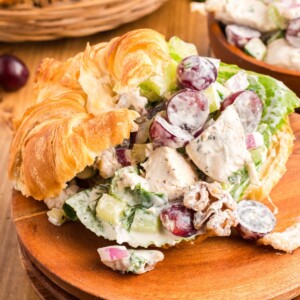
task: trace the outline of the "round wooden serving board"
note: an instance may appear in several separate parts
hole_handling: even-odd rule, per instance
[[[153,271],[139,276],[130,274],[122,275],[112,271],[101,263],[96,249],[113,243],[98,237],[78,223],[69,222],[60,227],[53,226],[47,219],[46,208],[43,203],[23,197],[19,192],[13,192],[12,212],[21,248],[27,259],[40,272],[39,279],[43,276],[56,286],[76,297],[82,299],[92,299],[101,298],[118,300],[119,299],[290,299],[300,294],[300,248],[292,254],[287,254],[247,242],[235,235],[227,238],[211,238],[203,242],[197,241],[192,245],[186,244],[164,250],[165,258],[163,262],[159,263]],[[294,150],[287,164],[288,170],[271,194],[273,200],[279,209],[277,230],[281,230],[300,220],[300,116],[293,114],[291,118],[292,127],[296,136]]]

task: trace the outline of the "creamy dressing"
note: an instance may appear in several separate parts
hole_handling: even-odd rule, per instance
[[[71,181],[69,185],[63,190],[61,192],[57,197],[53,197],[45,198],[44,201],[48,208],[51,209],[55,208],[58,209],[62,208],[62,207],[64,203],[67,199],[75,194],[79,191],[79,187],[74,183],[76,182]]]
[[[163,193],[168,196],[169,201],[177,198],[183,195],[185,188],[195,183],[198,177],[196,173],[191,166],[185,159],[182,155],[178,153],[175,149],[167,147],[159,147],[153,151],[149,158],[143,165],[146,172],[145,179],[149,182],[150,191],[161,193]]]
[[[284,39],[277,39],[269,44],[267,47],[267,53],[265,58],[265,62],[274,65],[285,68],[288,68],[293,70],[300,71],[300,48],[296,48],[292,46]]]
[[[171,233],[160,226],[158,232],[129,231],[125,228],[119,225],[115,226],[107,222],[101,221],[103,229],[99,235],[111,241],[115,240],[118,244],[127,243],[134,248],[138,247],[142,247],[146,248],[152,245],[157,247],[168,246],[173,246],[182,241],[185,240],[185,241],[192,240],[196,237],[192,236],[187,238],[176,236]],[[159,210],[158,213],[159,214],[161,210]]]
[[[119,189],[123,189],[128,187],[132,190],[139,184],[143,188],[146,190],[149,190],[149,185],[148,181],[144,178],[140,176],[134,172],[122,172],[121,174],[120,172],[120,177],[117,183],[118,190]]]
[[[249,0],[245,1],[235,0],[206,0],[206,9],[211,12],[215,12],[215,18],[220,21],[226,24],[233,24],[246,26],[261,32],[271,32],[285,28],[290,20],[300,17],[300,4],[298,0],[282,1],[275,1],[265,2],[258,0]],[[277,39],[267,45],[266,54],[264,60],[267,63],[273,65],[298,71],[300,71],[300,49],[289,44],[285,38]]]
[[[101,152],[101,153],[96,159],[96,160],[93,166],[99,170],[99,174],[105,179],[113,177],[116,171],[121,168],[121,166],[118,161],[117,159],[116,152],[114,146],[110,148],[105,150]]]
[[[242,71],[240,71],[234,75],[227,80],[224,84],[225,88],[226,88],[232,93],[234,93],[240,91],[246,90],[249,85],[249,81],[248,81],[246,72]]]
[[[120,271],[121,273],[130,272],[137,274],[142,274],[153,269],[157,262],[163,261],[164,257],[163,253],[157,250],[138,250],[128,249],[124,246],[107,246],[109,247],[104,247],[97,250],[100,256],[102,262],[107,266],[116,271]]]
[[[278,10],[283,17],[289,20],[291,20],[300,17],[300,4],[299,0],[290,0],[286,1],[275,1],[272,3]]]
[[[266,32],[278,29],[278,27],[275,21],[270,18],[268,12],[269,6],[261,1],[259,0],[249,0],[245,1],[237,0],[206,0],[206,9],[210,12],[214,12],[216,19],[221,21],[226,24],[237,24],[247,26],[262,32]]]
[[[186,147],[187,154],[198,167],[202,171],[207,175],[217,181],[227,183],[230,175],[238,170],[251,160],[250,155],[246,148],[244,130],[236,110],[233,105],[231,105],[225,109],[221,115],[212,126],[208,127],[200,136],[189,143]]]
[[[141,96],[139,90],[135,90],[130,92],[122,94],[116,106],[118,108],[133,108],[142,115],[146,113],[147,113],[145,106],[147,105],[148,101],[149,100],[145,97]]]

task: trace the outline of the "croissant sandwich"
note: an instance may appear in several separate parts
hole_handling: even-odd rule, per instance
[[[275,215],[259,201],[267,197],[286,169],[285,164],[292,150],[294,137],[287,117],[300,103],[296,95],[282,83],[270,77],[242,70],[236,66],[223,64],[220,60],[198,56],[195,46],[174,37],[167,42],[161,34],[149,29],[139,29],[107,42],[87,47],[85,51],[63,62],[48,58],[44,59],[37,71],[33,95],[35,102],[15,124],[15,134],[9,158],[9,175],[14,184],[14,188],[26,196],[45,201],[49,208],[48,217],[53,224],[60,225],[68,220],[78,220],[97,235],[121,243],[126,242],[133,247],[172,246],[184,240],[190,240],[198,236],[229,236],[232,227],[236,227],[244,237],[253,232],[246,209],[243,226],[239,214],[239,207],[255,206],[260,227],[259,238],[270,232],[275,225]],[[162,255],[154,255],[159,261]],[[121,245],[119,251],[125,251]],[[107,265],[112,263],[108,258]]]

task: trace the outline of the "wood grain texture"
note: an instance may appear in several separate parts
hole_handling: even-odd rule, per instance
[[[183,39],[196,45],[200,54],[207,56],[209,52],[206,24],[206,18],[196,13],[191,14],[189,7],[189,0],[170,0],[167,4],[162,7],[155,13],[144,18],[111,31],[82,38],[66,39],[48,42],[16,43],[17,44],[0,43],[0,54],[5,53],[14,54],[24,60],[30,71],[31,75],[29,81],[25,87],[18,92],[12,93],[4,93],[0,91],[0,202],[0,235],[1,239],[0,256],[0,299],[13,300],[17,299],[32,300],[38,299],[38,297],[30,286],[20,263],[18,251],[16,235],[11,221],[10,212],[11,192],[12,186],[7,177],[6,173],[8,152],[11,139],[11,133],[9,129],[9,125],[12,117],[19,117],[32,102],[31,96],[33,77],[36,68],[41,60],[45,57],[53,57],[57,59],[65,59],[75,54],[84,49],[87,42],[94,44],[101,41],[105,41],[131,30],[139,28],[152,28],[166,35],[168,38],[174,35],[178,35]]]
[[[27,254],[25,250],[19,244],[20,248],[20,257],[22,265],[24,269],[33,288],[39,297],[43,300],[50,300],[54,299],[65,300],[76,300],[77,298],[71,295],[56,285],[51,281],[32,263]]]

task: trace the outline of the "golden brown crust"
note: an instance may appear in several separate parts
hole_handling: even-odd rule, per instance
[[[162,74],[164,65],[170,60],[166,41],[163,36],[150,29],[141,29],[129,33],[108,43],[103,43],[93,46],[88,45],[85,51],[63,62],[48,58],[43,61],[37,70],[34,91],[35,105],[26,112],[21,120],[14,121],[16,132],[11,148],[9,163],[9,174],[14,183],[15,188],[27,196],[32,196],[37,199],[43,199],[47,197],[57,196],[65,186],[66,182],[70,180],[87,166],[92,164],[97,156],[105,149],[118,144],[122,142],[124,138],[128,138],[133,126],[133,120],[139,115],[135,112],[124,109],[116,110],[116,91],[123,93],[126,88],[137,88],[139,83],[153,75]]]
[[[259,177],[261,181],[261,186],[250,185],[247,189],[243,196],[243,199],[249,199],[262,200],[269,196],[270,193],[274,186],[278,183],[280,179],[286,171],[286,163],[292,151],[293,146],[293,142],[295,138],[288,119],[287,119],[285,125],[273,136],[271,145],[268,150],[267,159],[262,166],[259,172]]]
[[[164,37],[157,32],[150,29],[141,29],[129,32],[119,38],[113,39],[109,44],[106,53],[106,62],[108,69],[116,84],[114,90],[118,92],[125,91],[133,86],[137,86],[142,82],[152,76],[163,73],[163,69],[170,59],[168,47]]]
[[[121,143],[124,138],[128,138],[131,130],[133,120],[138,116],[136,112],[125,109],[124,109],[104,113],[96,117],[82,113],[71,114],[61,118],[51,118],[36,126],[25,138],[20,151],[22,162],[18,169],[18,187],[25,196],[31,195],[36,199],[42,199],[58,195],[65,186],[65,183],[71,179],[88,165],[92,165],[95,159],[103,150]]]

